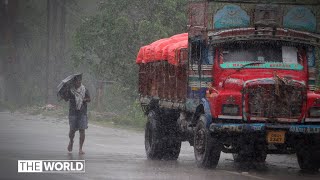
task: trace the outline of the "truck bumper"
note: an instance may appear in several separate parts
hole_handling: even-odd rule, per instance
[[[260,133],[258,132],[263,133],[268,131],[269,130],[284,130],[289,134],[320,134],[320,125],[303,125],[293,124],[287,125],[283,124],[279,125],[275,125],[260,123],[242,124],[212,123],[209,127],[210,132],[219,134],[220,133]]]

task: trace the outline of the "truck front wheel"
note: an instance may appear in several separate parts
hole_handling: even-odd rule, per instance
[[[205,126],[204,121],[203,121],[205,117],[204,116],[200,116],[199,120],[195,128],[194,135],[194,151],[196,162],[198,167],[209,168],[214,168],[217,166],[220,156],[222,144],[217,141],[217,139],[211,136],[208,130]]]
[[[318,171],[320,167],[320,156],[316,150],[308,147],[305,147],[297,151],[297,157],[298,163],[301,169],[301,170],[312,171]]]

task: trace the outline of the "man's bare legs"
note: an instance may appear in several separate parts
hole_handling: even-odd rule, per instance
[[[69,143],[68,148],[67,148],[69,152],[72,152],[73,146],[73,140],[75,136],[75,130],[70,129],[69,134],[69,140],[70,138]]]
[[[80,137],[79,150],[79,154],[85,154],[83,150],[82,149],[84,143],[85,137],[85,129],[80,129],[79,131]]]
[[[80,129],[79,132],[80,136],[79,141],[79,154],[84,154],[84,151],[82,149],[84,143],[85,137],[85,131],[84,129]],[[69,152],[72,152],[74,139],[75,135],[75,132],[77,131],[73,130],[70,129],[69,133],[69,137],[70,141],[69,140],[68,148],[67,148]]]

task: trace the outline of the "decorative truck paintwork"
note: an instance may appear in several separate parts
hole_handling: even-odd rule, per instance
[[[139,82],[140,102],[148,118],[146,129],[146,152],[149,159],[161,159],[168,156],[174,159],[178,158],[180,150],[181,141],[189,141],[190,145],[194,147],[196,163],[199,167],[213,168],[217,165],[221,151],[227,153],[233,153],[235,162],[246,160],[264,162],[267,154],[296,153],[301,170],[318,170],[320,166],[320,92],[319,85],[320,7],[320,2],[313,0],[297,0],[293,2],[288,0],[274,1],[238,0],[209,0],[207,1],[190,1],[188,12],[189,19],[188,26],[188,39],[178,45],[168,44],[171,53],[170,58],[143,60],[139,54],[136,60],[140,67]],[[169,146],[169,151],[165,151],[161,145]],[[163,135],[169,132],[177,132],[172,135]],[[179,45],[187,43],[183,48]],[[159,50],[166,54],[167,50]],[[162,135],[157,134],[162,131]]]

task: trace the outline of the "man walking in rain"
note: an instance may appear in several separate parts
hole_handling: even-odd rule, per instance
[[[85,137],[85,131],[88,127],[87,107],[87,103],[91,101],[88,89],[86,89],[84,85],[81,83],[82,79],[82,75],[77,75],[79,76],[75,76],[73,82],[69,91],[67,91],[67,99],[65,100],[69,100],[69,123],[70,127],[69,136],[70,140],[67,149],[70,152],[72,152],[75,133],[78,129],[79,131],[79,136],[80,134],[79,143],[79,154],[84,154],[84,152],[82,148],[84,143]]]

